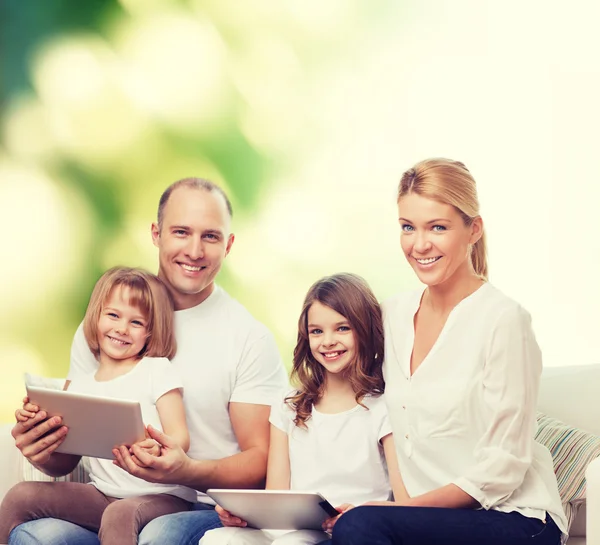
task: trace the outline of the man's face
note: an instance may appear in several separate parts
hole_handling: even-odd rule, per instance
[[[180,310],[190,308],[204,301],[214,289],[214,280],[221,267],[223,260],[230,250],[234,237],[230,232],[230,219],[224,199],[220,194],[195,188],[179,187],[172,192],[164,210],[164,216],[161,228],[156,224],[151,225],[153,241],[159,250],[159,276],[167,286],[175,301],[175,309]]]

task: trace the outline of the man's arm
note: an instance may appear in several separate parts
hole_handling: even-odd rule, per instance
[[[117,465],[133,475],[150,482],[156,482],[185,485],[204,492],[207,488],[259,488],[264,486],[266,473],[269,439],[269,421],[270,406],[254,404],[231,402],[229,406],[230,418],[241,452],[218,460],[193,460],[168,436],[149,426],[148,430],[151,437],[160,443],[163,448],[161,457],[154,457],[133,445],[130,452],[124,445],[114,451]],[[145,467],[140,467],[131,459],[133,453]]]

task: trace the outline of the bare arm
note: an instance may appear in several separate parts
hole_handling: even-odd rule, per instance
[[[239,403],[230,403],[229,411],[232,424],[241,452],[218,460],[196,460],[189,458],[177,444],[167,435],[149,426],[148,430],[151,437],[162,445],[162,455],[158,458],[148,455],[135,445],[131,447],[132,452],[145,467],[139,467],[132,459],[127,447],[121,447],[113,451],[118,465],[133,475],[148,481],[185,485],[203,491],[209,488],[259,488],[264,485],[266,472],[269,437],[268,419],[270,407],[266,405]]]
[[[381,440],[384,450],[390,483],[395,501],[406,501],[409,497],[403,481],[399,467],[395,446],[392,434],[389,434]]]
[[[268,458],[266,488],[276,490],[289,490],[291,477],[290,472],[289,447],[288,437],[286,433],[275,426],[271,424],[270,429],[270,440]]]
[[[158,399],[156,405],[164,433],[171,437],[186,453],[189,448],[190,440],[189,432],[187,426],[182,394],[178,388],[167,392]]]

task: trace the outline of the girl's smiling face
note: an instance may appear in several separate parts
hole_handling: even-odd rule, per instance
[[[458,275],[474,275],[470,255],[472,246],[481,237],[483,230],[481,217],[474,218],[470,225],[466,225],[462,216],[455,207],[410,192],[398,200],[399,221],[401,229],[401,246],[405,256],[421,282],[429,286],[439,286]]]
[[[331,308],[315,300],[309,308],[307,316],[309,341],[311,352],[315,360],[329,373],[337,374],[345,370],[351,362],[355,360],[356,355],[355,338],[350,324],[346,318]]]
[[[98,340],[101,361],[108,359],[113,362],[126,362],[136,361],[144,347],[148,338],[147,319],[143,312],[138,308],[130,304],[130,291],[128,287],[118,286],[112,289],[108,298],[103,306],[98,323]]]

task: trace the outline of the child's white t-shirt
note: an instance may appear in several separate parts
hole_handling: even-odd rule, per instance
[[[300,428],[294,424],[295,412],[285,403],[276,404],[271,408],[270,422],[288,435],[291,479],[290,489],[320,492],[334,507],[347,502],[356,505],[369,501],[384,501],[390,498],[390,486],[381,439],[391,433],[384,397],[366,396],[362,402],[367,408],[358,405],[345,412],[334,414],[321,413],[313,408],[311,417],[306,422],[307,428]]]
[[[182,388],[181,379],[167,358],[157,358],[145,357],[135,367],[125,374],[108,381],[97,381],[94,377],[95,373],[81,374],[72,380],[68,391],[127,400],[134,400],[140,403],[144,424],[149,425],[162,430],[160,419],[156,406],[158,399],[171,390]],[[91,483],[107,496],[122,498],[141,495],[162,493],[174,495],[189,501],[196,501],[196,491],[190,488],[178,485],[151,483],[131,475],[112,463],[112,460],[89,458]],[[90,426],[94,426],[93,415],[90,415]]]

